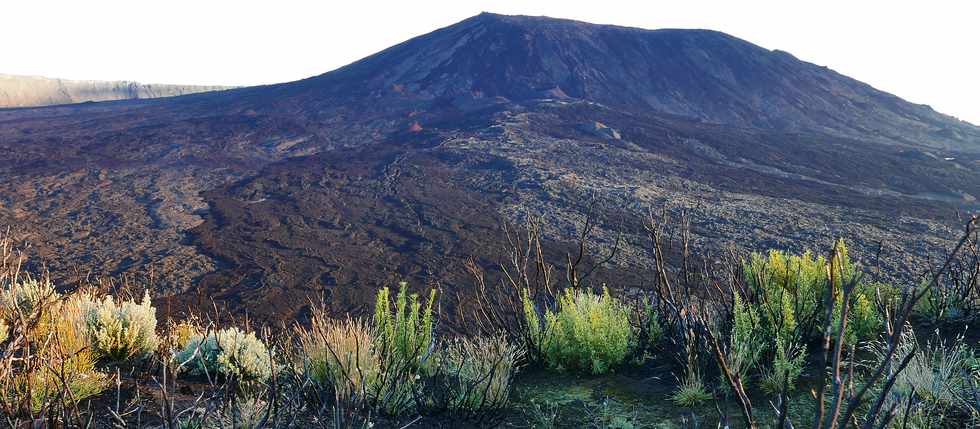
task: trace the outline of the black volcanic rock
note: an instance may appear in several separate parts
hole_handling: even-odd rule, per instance
[[[327,297],[334,311],[359,311],[369,304],[375,287],[398,279],[443,287],[448,296],[465,296],[471,285],[462,263],[471,257],[491,267],[505,241],[497,229],[501,222],[520,223],[526,215],[542,216],[547,234],[546,251],[559,262],[591,195],[598,199],[597,248],[608,249],[621,229],[628,237],[614,265],[600,275],[617,287],[639,285],[649,261],[639,223],[653,206],[689,216],[697,244],[710,248],[735,244],[746,250],[815,248],[844,236],[857,256],[869,256],[885,243],[884,269],[898,279],[911,277],[946,246],[956,213],[980,209],[980,129],[907,102],[837,73],[717,32],[701,30],[643,30],[552,19],[483,14],[397,45],[335,71],[296,82],[167,98],[0,111],[0,225],[8,226],[66,284],[88,275],[152,274],[151,285],[173,295],[170,302],[207,305],[211,298],[258,317],[302,315],[311,298]]]
[[[359,81],[361,89],[394,87],[427,98],[461,99],[503,97],[516,102],[544,98],[576,98],[629,110],[651,110],[732,125],[769,128],[784,131],[812,130],[919,146],[980,152],[980,129],[921,106],[913,104],[822,67],[798,60],[784,51],[771,51],[723,33],[706,30],[645,30],[539,17],[507,16],[484,13],[452,26],[415,38],[341,69],[312,79],[329,87],[336,82]]]

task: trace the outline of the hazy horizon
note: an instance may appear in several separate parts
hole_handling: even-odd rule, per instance
[[[539,15],[642,28],[703,28],[722,31],[766,48],[787,51],[800,59],[830,68],[915,103],[928,104],[940,112],[980,125],[980,85],[975,81],[980,59],[970,55],[980,37],[980,27],[971,23],[980,7],[952,2],[917,4],[823,2],[815,6],[766,1],[748,5],[709,1],[682,3],[650,2],[640,6],[630,2],[575,3],[543,1],[526,4],[516,1],[416,2],[409,9],[405,3],[364,2],[340,7],[310,2],[287,1],[271,6],[258,2],[169,2],[165,8],[107,0],[81,3],[44,0],[31,2],[19,1],[7,5],[7,24],[0,28],[0,38],[20,41],[0,47],[0,73],[78,80],[123,80],[160,84],[248,86],[293,81],[327,72],[411,38],[436,30],[484,11],[505,14]]]

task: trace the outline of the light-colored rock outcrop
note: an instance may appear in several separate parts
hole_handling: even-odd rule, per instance
[[[158,84],[143,84],[138,82],[124,81],[69,80],[32,76],[0,74],[0,107],[26,107],[77,103],[89,101],[98,101],[152,98],[174,96],[209,91],[228,89],[230,87]]]

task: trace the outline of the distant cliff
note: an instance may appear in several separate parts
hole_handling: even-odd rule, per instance
[[[70,80],[30,76],[0,74],[0,107],[23,107],[67,104],[91,101],[156,98],[227,89],[231,87],[158,84],[146,84],[128,81],[112,81]]]

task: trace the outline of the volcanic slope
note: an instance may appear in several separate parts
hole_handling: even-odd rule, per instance
[[[472,285],[463,264],[470,257],[491,266],[505,241],[500,232],[501,222],[519,223],[529,214],[543,217],[547,251],[557,260],[594,197],[599,223],[595,232],[598,250],[609,250],[621,230],[624,240],[612,267],[603,274],[625,286],[641,283],[648,258],[640,225],[651,207],[689,216],[696,241],[714,248],[734,243],[747,250],[824,246],[837,237],[849,238],[853,252],[867,262],[884,242],[884,268],[899,277],[914,275],[947,244],[958,213],[977,211],[980,194],[980,128],[901,99],[829,70],[718,32],[702,30],[644,30],[545,18],[483,14],[403,43],[329,73],[296,82],[156,99],[0,111],[0,224],[9,225],[64,283],[89,275],[141,275],[178,303],[215,300],[257,316],[289,317],[303,314],[311,298],[324,297],[337,312],[363,309],[375,288],[399,278],[465,295]]]

